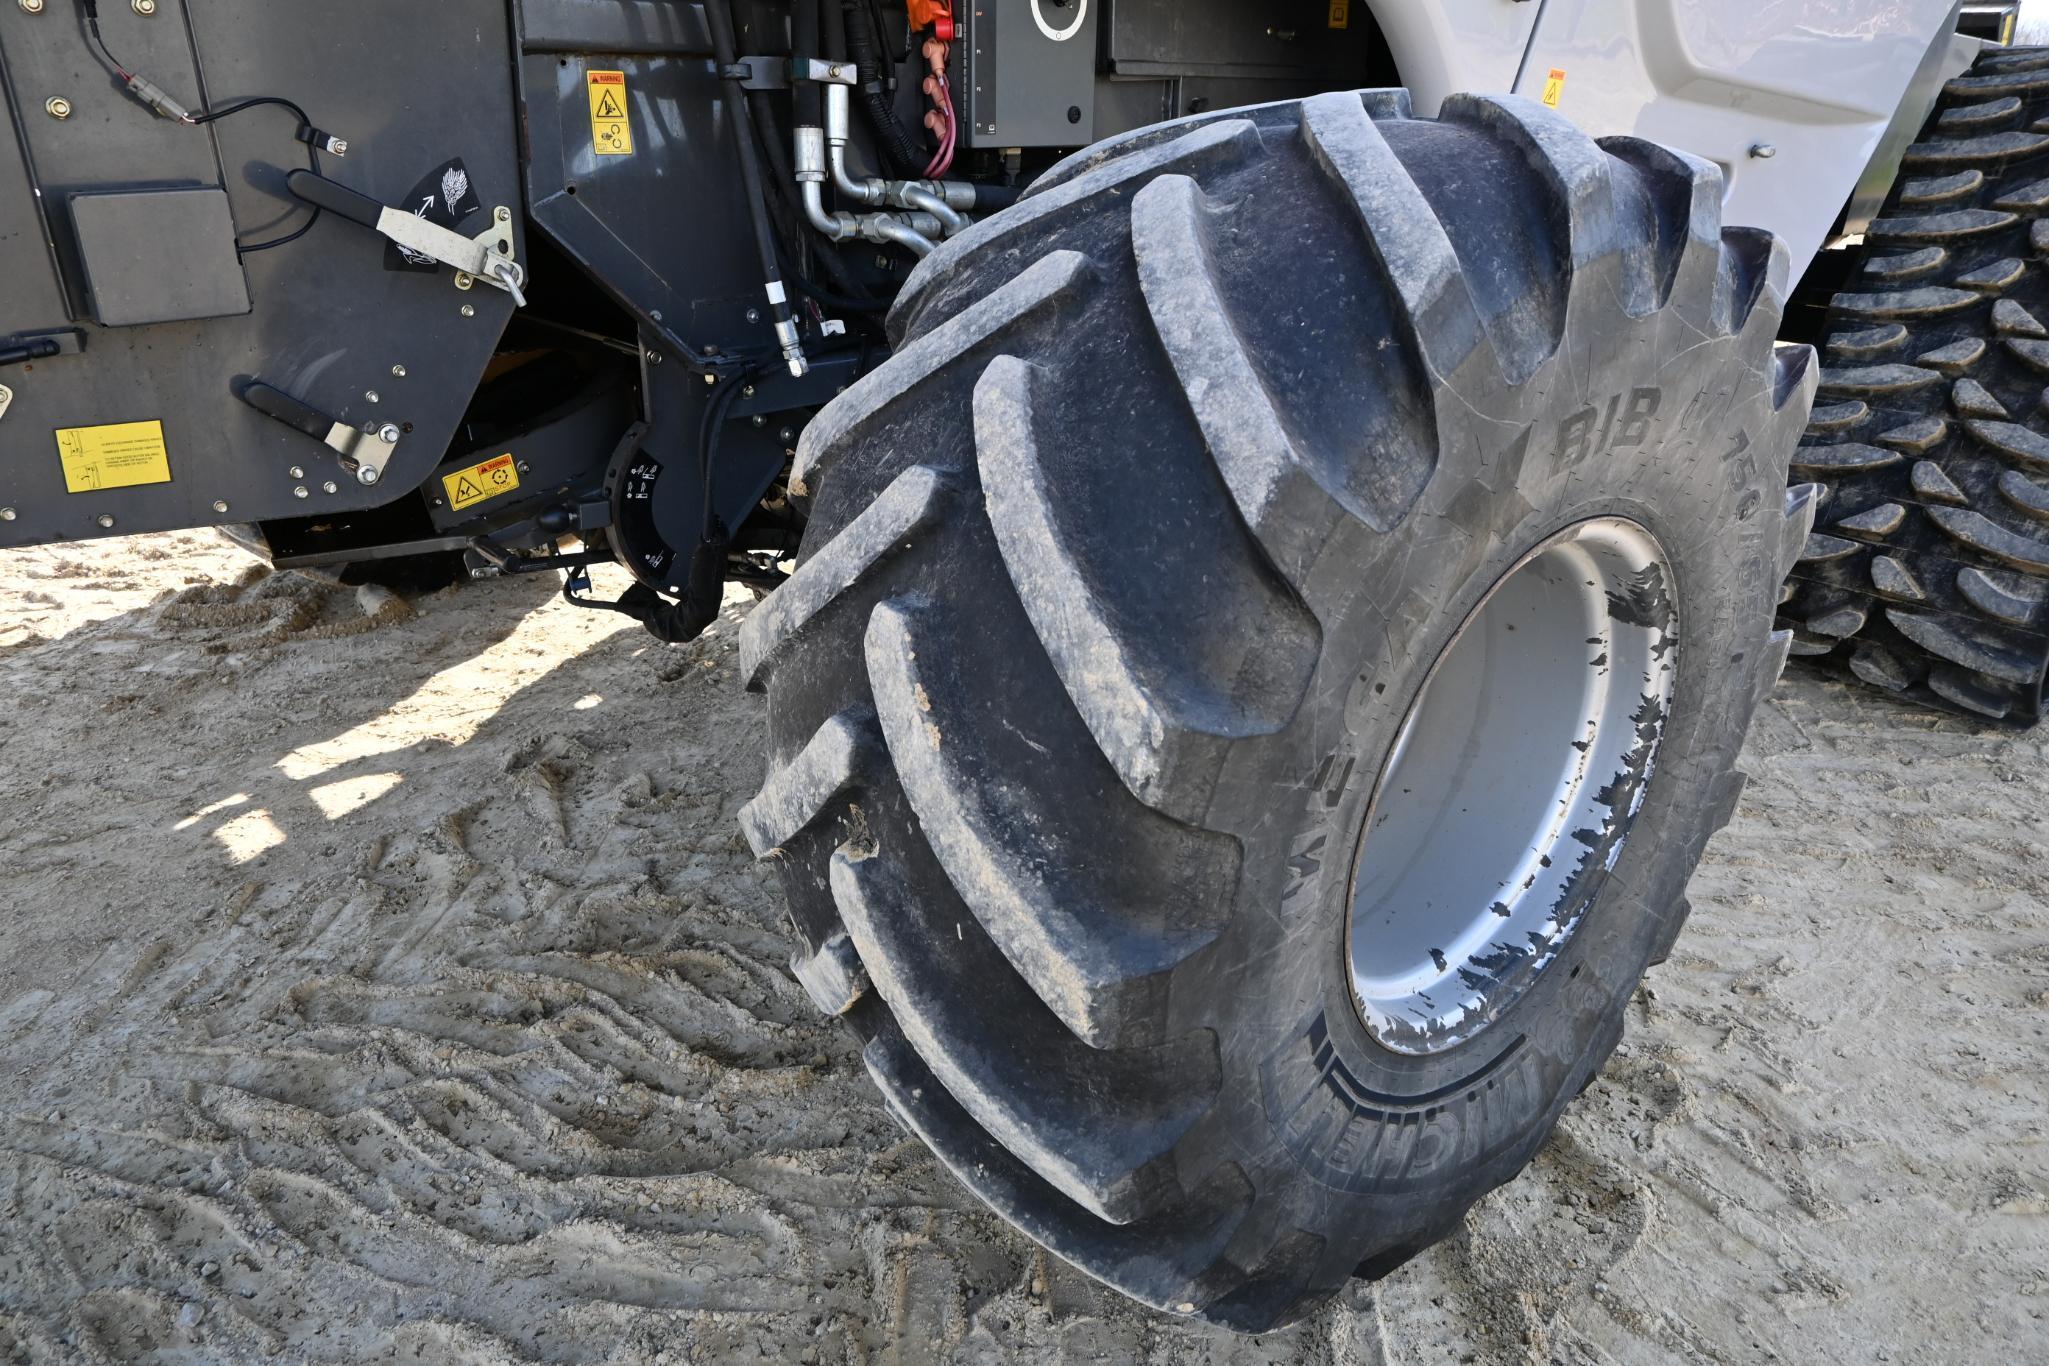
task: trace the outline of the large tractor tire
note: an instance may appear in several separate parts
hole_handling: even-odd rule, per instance
[[[1776,589],[1807,533],[1807,501],[1783,480],[1813,389],[1807,348],[1773,351],[1786,259],[1765,233],[1721,229],[1717,169],[1633,138],[1593,142],[1538,103],[1454,97],[1436,122],[1412,118],[1403,92],[1352,92],[1186,120],[1083,152],[920,265],[891,316],[896,355],[820,414],[801,441],[794,480],[814,502],[798,570],[746,624],[742,671],[770,696],[771,776],[741,818],[755,849],[778,864],[804,950],[793,966],[823,1010],[844,1015],[889,1106],[984,1201],[1062,1258],[1161,1310],[1259,1332],[1303,1315],[1355,1273],[1381,1274],[1452,1230],[1475,1199],[1520,1171],[1614,1046],[1633,987],[1679,929],[1688,874],[1741,791],[1737,747],[1790,642],[1770,631]]]
[[[1982,717],[2031,724],[2041,718],[2049,655],[2049,348],[2049,49],[1988,53],[1968,74],[1950,82],[1920,140],[1907,152],[1901,180],[1866,236],[1860,270],[1830,309],[1820,403],[1792,475],[1824,486],[1816,530],[1788,584],[1782,624],[1796,630],[1796,653],[1841,658],[1859,678],[1893,693]]]

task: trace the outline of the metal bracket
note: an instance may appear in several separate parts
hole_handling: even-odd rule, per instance
[[[5,385],[0,385],[0,419],[4,419],[14,398],[14,392]]]
[[[399,426],[392,422],[361,430],[335,419],[267,383],[255,380],[240,390],[241,399],[259,411],[323,443],[336,453],[340,464],[365,486],[378,483],[402,434]]]
[[[472,239],[401,208],[394,208],[308,170],[294,170],[286,179],[294,196],[374,230],[406,250],[448,266],[457,272],[457,287],[467,288],[479,280],[510,293],[517,306],[525,306],[525,272],[515,258],[511,211],[503,206],[494,209],[492,225]]]
[[[776,90],[789,88],[786,59],[761,56],[741,56],[732,66],[720,67],[721,77],[734,81],[746,90]]]
[[[386,423],[372,430],[360,430],[336,421],[323,439],[324,443],[336,452],[344,468],[350,470],[361,484],[372,485],[377,483],[393,452],[402,432],[396,424]]]
[[[817,58],[793,58],[787,63],[791,80],[805,80],[822,83],[853,86],[858,84],[858,72],[854,62],[832,62]]]

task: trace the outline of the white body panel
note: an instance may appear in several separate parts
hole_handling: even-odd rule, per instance
[[[1382,0],[1373,7],[1419,112],[1432,112],[1450,90],[1509,91],[1540,99],[1553,69],[1566,73],[1557,108],[1593,135],[1635,134],[1719,163],[1727,176],[1726,223],[1765,227],[1786,241],[1797,279],[1815,255],[1888,127],[1923,59],[1953,18],[1954,0],[1541,0],[1448,0],[1444,3]],[[1505,61],[1502,49],[1528,32],[1527,51]],[[1761,143],[1774,149],[1769,160],[1751,154]]]
[[[1455,92],[1499,92],[1512,91],[1542,5],[1526,0],[1371,0],[1372,11],[1417,114],[1434,118],[1444,97]]]

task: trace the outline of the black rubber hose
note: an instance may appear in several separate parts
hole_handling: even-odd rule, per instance
[[[838,63],[847,60],[847,42],[844,11],[841,0],[817,0],[821,7],[821,25],[824,57],[829,61]]]
[[[846,31],[851,56],[857,67],[860,99],[886,157],[907,177],[920,177],[928,160],[898,118],[886,95],[882,79],[882,61],[871,15],[864,0],[848,0],[845,5]]]
[[[784,289],[757,146],[753,112],[740,78],[733,74],[738,67],[731,0],[708,0],[704,8],[711,34],[715,59],[722,73],[730,81],[728,101],[745,194],[764,277],[764,287],[777,323],[793,322],[793,315]]]
[[[1015,204],[1022,193],[1017,187],[976,183],[973,187],[975,194],[974,210],[978,212],[995,212]]]
[[[820,57],[821,30],[820,7],[831,0],[797,0],[792,11],[792,38],[793,56],[803,61]],[[821,126],[822,115],[821,96],[818,85],[811,80],[798,80],[793,83],[793,105],[795,124],[800,127]]]

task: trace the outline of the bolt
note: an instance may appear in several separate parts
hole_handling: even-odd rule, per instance
[[[460,290],[470,290],[474,284],[474,277],[467,272],[457,271],[454,277],[454,286]]]
[[[759,309],[755,308],[750,308],[746,311],[745,320],[750,324],[755,324],[759,322],[761,317]]]
[[[37,14],[42,12],[44,8],[44,0],[19,0],[19,7],[25,12],[32,14]]]
[[[157,7],[156,0],[132,0],[132,9],[139,15],[146,17],[152,16],[156,13]]]
[[[710,373],[704,375],[705,384],[709,387],[715,386],[718,382],[717,375]]]
[[[13,507],[0,507],[0,521],[6,521],[10,522],[16,519],[17,513]]]
[[[517,461],[516,466],[517,470],[521,475],[531,474],[531,467],[529,463],[524,461]]]
[[[494,209],[494,220],[498,222],[506,222],[510,221],[510,212],[508,208],[500,206]]]
[[[659,365],[662,361],[662,354],[652,349],[647,349],[644,354],[647,363],[651,365]]]
[[[66,98],[59,96],[53,96],[47,100],[44,107],[49,116],[59,120],[67,119],[72,114],[72,105]]]
[[[473,580],[483,580],[492,576],[492,570],[485,567],[476,567],[469,570],[469,577]]]
[[[381,402],[380,395],[375,389],[365,391],[364,397],[367,402],[374,404]]]
[[[296,480],[304,478],[304,469],[298,466],[292,466],[289,471],[289,476]]]
[[[333,481],[323,481],[322,488],[324,492],[331,495],[338,491],[338,485]]]
[[[102,529],[111,529],[115,524],[115,518],[110,514],[103,514],[96,517],[95,521]]]
[[[406,367],[402,364],[394,364],[391,369],[392,376],[396,378],[405,378],[407,375]]]
[[[766,419],[764,415],[758,414],[754,414],[751,420],[752,424],[755,428],[761,428],[765,426]]]
[[[297,498],[304,499],[309,496],[308,489],[303,485],[294,486],[293,495]]]
[[[374,485],[379,481],[380,473],[378,468],[364,463],[357,469],[357,478],[359,483],[366,486]]]
[[[1774,144],[1763,142],[1755,143],[1750,149],[1749,154],[1752,158],[1763,160],[1775,157],[1777,150]]]
[[[467,318],[475,316],[475,309],[473,305],[466,303],[461,306],[460,311],[461,316]]]
[[[398,426],[394,424],[388,423],[380,427],[375,434],[382,443],[395,446],[402,433]]]
[[[229,510],[229,504],[224,500],[217,500],[212,503],[212,510],[218,514],[226,514]]]
[[[748,384],[742,389],[742,398],[752,399],[755,395],[755,388],[753,384]]]
[[[793,441],[795,434],[793,429],[789,427],[784,427],[779,430],[778,439],[787,445]]]

